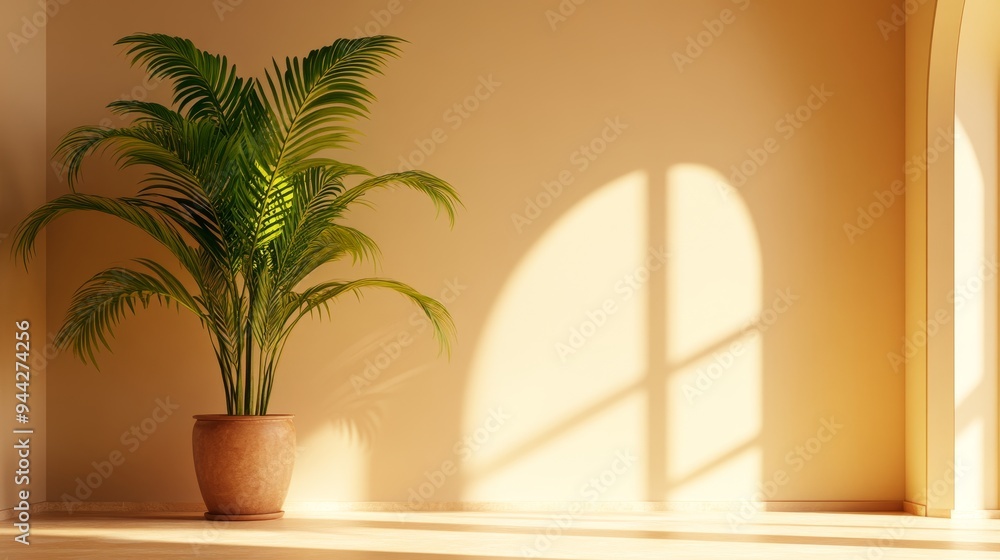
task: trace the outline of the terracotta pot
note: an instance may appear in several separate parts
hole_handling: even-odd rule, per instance
[[[196,415],[193,431],[193,450],[195,469],[200,489],[208,511],[205,515],[207,519],[234,521],[276,519],[283,515],[282,507],[288,490],[295,459],[296,440],[292,414],[273,414],[261,416]]]

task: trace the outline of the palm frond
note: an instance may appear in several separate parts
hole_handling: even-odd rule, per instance
[[[361,80],[382,72],[381,68],[387,58],[398,56],[400,39],[388,36],[375,36],[352,39],[339,39],[329,46],[312,51],[300,61],[296,58],[286,58],[283,70],[273,61],[273,76],[269,71],[265,74],[276,126],[282,135],[277,144],[280,161],[271,162],[279,174],[287,172],[286,165],[293,165],[323,149],[344,147],[356,131],[340,123],[368,115],[368,103],[374,100],[374,96],[362,85]]]
[[[11,251],[27,265],[33,255],[36,239],[43,229],[54,220],[72,211],[94,211],[118,218],[137,227],[168,249],[189,271],[196,267],[194,249],[189,246],[174,226],[156,214],[143,200],[136,198],[111,198],[80,193],[70,193],[49,201],[31,213],[20,223],[15,231]]]
[[[249,235],[250,247],[259,247],[277,234],[276,216],[291,198],[292,184],[289,177],[302,166],[306,159],[322,150],[344,147],[356,132],[342,123],[367,114],[367,106],[375,97],[361,85],[361,80],[379,72],[386,58],[397,55],[399,39],[387,35],[349,40],[341,39],[328,46],[311,52],[300,61],[296,58],[286,58],[284,71],[273,61],[274,76],[269,71],[265,75],[270,93],[267,124],[256,123],[248,144],[259,157],[254,160],[255,169],[247,169],[248,197],[243,205],[244,215],[252,225]],[[268,98],[263,86],[258,85],[260,99]]]
[[[134,116],[133,123],[148,122],[172,128],[180,128],[183,124],[185,117],[176,111],[159,103],[135,100],[121,99],[108,104],[107,108],[114,114],[121,116]]]
[[[292,289],[307,275],[321,265],[347,255],[356,263],[368,260],[377,265],[381,254],[374,241],[361,231],[335,223],[341,212],[335,200],[345,191],[344,180],[347,176],[371,174],[362,168],[330,160],[308,160],[316,163],[311,166],[302,168],[291,180],[294,191],[292,203],[287,209],[283,217],[283,232],[268,248],[274,255],[276,281],[285,289]]]
[[[55,337],[54,343],[57,348],[70,347],[76,356],[83,361],[97,365],[96,352],[102,347],[110,349],[108,338],[113,335],[114,328],[129,314],[134,314],[138,305],[145,309],[153,299],[189,309],[203,320],[204,315],[195,299],[169,271],[152,261],[144,260],[137,261],[151,272],[144,272],[122,267],[109,268],[95,275],[82,286],[74,296],[64,324]]]
[[[208,119],[214,121],[225,130],[232,131],[236,129],[246,90],[253,88],[253,84],[237,76],[235,66],[230,66],[226,57],[199,50],[190,40],[161,34],[138,33],[117,40],[116,45],[128,45],[127,54],[131,56],[133,64],[139,63],[144,65],[151,76],[173,80],[174,104],[190,120]]]
[[[289,329],[306,316],[318,311],[324,311],[329,315],[329,304],[335,299],[345,294],[351,293],[360,298],[366,288],[379,288],[392,290],[402,295],[418,306],[429,320],[441,350],[450,355],[451,343],[456,337],[456,328],[450,314],[444,306],[435,299],[423,294],[405,283],[385,278],[363,278],[344,282],[326,282],[318,284],[303,291],[293,300],[296,305],[295,312],[290,318]]]
[[[137,165],[149,165],[162,171],[159,176],[178,186],[208,192],[216,192],[231,180],[236,147],[230,138],[210,123],[190,121],[186,119],[176,122],[152,122],[146,119],[127,127],[113,128],[86,126],[73,129],[57,146],[55,156],[64,163],[71,188],[78,182],[83,160],[99,148],[109,150],[121,168]]]
[[[457,207],[461,205],[459,197],[454,188],[447,182],[429,173],[421,171],[407,171],[398,173],[392,173],[371,178],[346,191],[336,200],[335,208],[339,211],[345,210],[351,204],[373,189],[403,186],[419,191],[429,197],[439,213],[443,210],[447,214],[450,226],[454,224]]]

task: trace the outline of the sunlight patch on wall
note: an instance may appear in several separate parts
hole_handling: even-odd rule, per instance
[[[721,338],[741,331],[761,310],[761,254],[753,220],[737,189],[728,186],[727,180],[718,172],[704,165],[674,165],[668,173],[668,238],[671,261],[668,278],[668,322],[670,334],[667,359],[672,362],[683,360],[717,343]]]
[[[472,363],[462,428],[464,435],[476,432],[489,410],[501,407],[511,418],[460,465],[465,480],[462,500],[645,500],[645,488],[646,410],[642,382],[647,370],[647,294],[650,269],[663,267],[662,248],[648,246],[648,175],[634,171],[596,190],[557,219],[526,254],[510,276],[486,322]],[[588,481],[602,474],[614,483],[587,491]],[[625,467],[621,456],[636,457]]]
[[[987,223],[987,216],[993,214],[987,207],[987,189],[974,140],[956,116],[955,127],[955,252],[955,310],[955,371],[954,377],[956,412],[955,456],[972,467],[955,486],[955,507],[959,509],[992,509],[996,503],[996,481],[997,457],[988,451],[996,449],[996,395],[989,390],[995,390],[995,365],[996,331],[988,326],[994,324],[996,280],[989,263],[995,263],[995,242],[988,238],[992,233]]]
[[[762,427],[762,336],[753,325],[762,318],[762,264],[759,243],[751,214],[736,189],[729,186],[722,175],[707,166],[687,164],[673,166],[667,174],[667,232],[670,255],[667,277],[667,336],[665,356],[669,372],[667,456],[668,500],[738,500],[754,490],[761,476],[761,456],[756,442]]]
[[[1000,36],[995,32],[1000,19],[1000,4],[991,0],[967,0],[964,4],[956,68],[954,140],[954,297],[948,299],[954,318],[954,353],[955,459],[967,463],[966,474],[956,483],[954,508],[958,510],[996,509],[998,505],[998,395],[997,344],[998,340],[997,275],[997,238],[998,80],[997,69],[1000,65]]]
[[[298,432],[298,451],[295,460],[295,471],[287,498],[287,502],[303,502],[318,501],[317,496],[336,496],[338,501],[367,501],[371,498],[367,495],[369,467],[368,453],[360,449],[356,439],[352,439],[343,428],[328,424],[307,433]]]
[[[956,477],[955,484],[955,503],[966,509],[991,509],[984,505],[988,500],[985,491],[993,485],[988,485],[984,475],[986,471],[981,466],[988,465],[992,462],[986,455],[987,449],[984,445],[984,437],[986,437],[985,422],[981,415],[967,415],[967,420],[961,427],[957,427],[955,444],[957,464],[965,466],[960,477]],[[966,409],[976,409],[975,403],[966,403]],[[968,466],[974,467],[969,470]]]
[[[983,380],[986,345],[984,328],[985,314],[984,301],[985,285],[981,273],[986,245],[984,213],[985,186],[977,157],[972,143],[960,121],[956,118],[955,129],[955,283],[956,290],[955,331],[955,393],[956,403],[962,402],[972,394]]]

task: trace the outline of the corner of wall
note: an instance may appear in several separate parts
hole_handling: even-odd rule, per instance
[[[17,222],[46,199],[47,152],[45,126],[45,68],[46,54],[45,25],[52,16],[33,0],[14,0],[0,3],[0,20],[10,27],[3,29],[8,44],[0,50],[0,62],[8,75],[17,77],[0,91],[0,128],[5,132],[0,138],[0,339],[8,341],[0,346],[4,363],[23,362],[27,373],[15,380],[15,370],[6,368],[3,381],[4,385],[27,381],[25,402],[18,401],[14,391],[2,393],[10,396],[0,401],[0,430],[3,434],[0,451],[0,508],[12,508],[24,501],[34,504],[46,501],[46,430],[45,349],[48,342],[45,311],[46,253],[44,238],[38,244],[35,256],[27,270],[10,256],[11,233]],[[23,331],[17,325],[25,320],[29,337],[27,347],[15,348],[16,334]],[[17,404],[26,404],[27,410],[15,410]],[[26,422],[18,421],[23,412]]]

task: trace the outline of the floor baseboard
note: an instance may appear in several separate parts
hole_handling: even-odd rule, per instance
[[[960,510],[936,508],[929,508],[924,504],[920,504],[908,501],[903,501],[903,511],[910,514],[919,516],[945,518],[958,519],[1000,519],[1000,510]]]
[[[923,516],[927,516],[927,507],[926,505],[908,501],[904,501],[902,505],[903,511],[912,515]]]
[[[770,502],[728,501],[706,502],[425,502],[418,504],[403,502],[287,502],[284,511],[291,513],[353,512],[518,512],[563,513],[568,511],[601,513],[682,512],[867,512],[889,512],[906,511],[920,516],[907,508],[918,504],[891,500],[869,501],[774,501]],[[140,512],[198,512],[206,510],[202,502],[92,502],[82,501],[69,503],[61,502],[43,502],[30,505],[30,513],[56,512],[79,513],[113,512],[117,513]],[[17,511],[9,508],[0,511],[0,520],[15,519]],[[979,518],[1000,518],[1000,511],[993,511],[996,517],[979,516]]]
[[[426,502],[419,504],[404,502],[363,502],[341,503],[315,502],[295,502],[286,504],[286,511],[295,512],[347,511],[411,512],[446,512],[450,511],[473,512],[531,512],[562,513],[571,509],[592,512],[738,512],[745,510],[779,512],[873,512],[902,511],[901,501],[881,500],[877,501],[782,501],[760,502],[738,501],[684,502],[678,501],[666,502]]]

